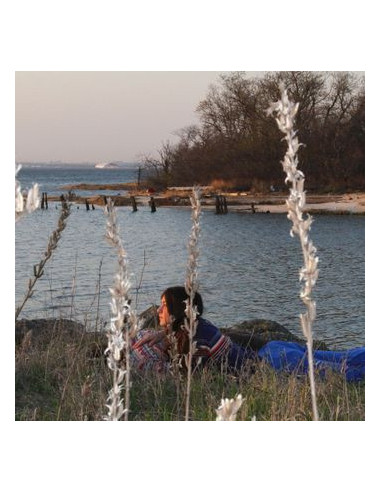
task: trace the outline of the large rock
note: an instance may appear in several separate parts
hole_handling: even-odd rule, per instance
[[[25,336],[29,332],[30,339],[34,342],[42,342],[58,335],[68,337],[80,336],[84,332],[85,328],[82,324],[68,319],[50,318],[44,318],[40,319],[23,319],[16,321],[15,332],[15,339],[16,345],[20,344]]]
[[[254,319],[242,322],[225,329],[220,329],[223,333],[228,335],[233,341],[245,347],[248,346],[254,350],[258,350],[267,343],[274,340],[281,341],[290,341],[305,344],[305,340],[293,334],[287,329],[277,322],[263,319]],[[324,342],[315,340],[314,343],[314,349],[328,350],[328,348]]]
[[[298,337],[277,322],[261,319],[253,319],[239,323],[228,328],[222,328],[221,331],[228,336],[235,342],[245,347],[248,346],[255,350],[259,349],[268,342],[272,340],[293,341],[291,342],[306,343],[304,339]],[[55,336],[71,340],[79,337],[92,339],[95,334],[85,330],[85,326],[80,323],[67,319],[57,319],[53,318],[49,319],[20,320],[16,322],[16,328],[15,337],[16,345],[20,344],[26,334],[30,332],[31,341],[35,343],[48,343]],[[159,326],[157,312],[157,306],[153,305],[140,314],[142,329],[158,329]],[[105,332],[97,332],[97,344],[100,344],[100,353],[107,345],[107,341]],[[314,349],[328,350],[326,343],[319,341],[314,341]]]

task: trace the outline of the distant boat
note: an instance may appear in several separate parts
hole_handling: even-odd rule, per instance
[[[95,168],[102,169],[114,169],[119,168],[119,165],[115,163],[109,162],[111,163],[99,163],[95,165]]]

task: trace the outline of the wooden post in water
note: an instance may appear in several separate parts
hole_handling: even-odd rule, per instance
[[[90,209],[89,204],[87,199],[85,199],[86,209],[88,212]]]
[[[47,192],[45,192],[45,208],[48,209],[48,201]]]
[[[216,196],[215,204],[216,208],[216,214],[227,214],[228,212],[227,201],[225,196],[217,195]]]
[[[219,195],[216,195],[215,200],[216,214],[220,214],[221,213],[220,206],[220,200]]]
[[[151,195],[149,202],[150,207],[151,205],[151,213],[157,212],[156,211],[156,207],[155,202],[152,196]]]
[[[137,208],[136,200],[134,196],[131,197],[132,206],[132,210],[133,212],[137,212],[138,209]]]
[[[92,210],[95,210],[95,207],[93,203],[91,204],[92,206]]]
[[[255,207],[255,203],[253,201],[251,204],[252,213],[255,213],[256,211]]]
[[[41,209],[44,209],[45,207],[45,202],[44,197],[45,193],[43,191],[42,195],[41,204]]]
[[[139,165],[138,171],[137,186],[140,187],[141,175],[141,168]]]
[[[228,213],[227,200],[225,196],[223,196],[222,199],[222,212],[223,214],[227,214]]]

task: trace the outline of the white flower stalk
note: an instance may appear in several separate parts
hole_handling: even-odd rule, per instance
[[[110,307],[111,315],[108,334],[108,346],[105,352],[108,356],[108,366],[113,372],[113,386],[109,392],[107,409],[109,409],[106,420],[119,420],[123,415],[128,420],[130,401],[129,397],[130,383],[130,339],[135,336],[139,328],[138,316],[131,306],[131,298],[130,294],[131,284],[127,258],[119,233],[115,208],[112,201],[108,199],[105,211],[108,215],[106,230],[106,240],[116,249],[118,257],[118,270],[115,276],[113,285],[110,289],[111,297]],[[125,409],[123,405],[123,400],[121,396],[124,382],[125,394]],[[125,354],[125,361],[121,360]]]
[[[198,244],[200,233],[201,201],[200,202],[201,193],[199,187],[194,187],[190,199],[192,210],[192,227],[188,245],[188,260],[186,270],[185,288],[186,292],[189,297],[186,302],[185,312],[186,316],[184,321],[189,337],[189,351],[186,358],[187,372],[186,402],[185,411],[185,421],[189,420],[190,391],[192,371],[192,358],[196,348],[196,342],[193,341],[197,326],[197,309],[193,304],[194,298],[198,288],[198,265],[199,253]]]
[[[312,299],[312,290],[318,278],[318,259],[315,248],[308,235],[313,219],[308,215],[304,220],[303,211],[306,201],[304,186],[305,177],[302,171],[298,169],[298,150],[301,145],[298,141],[297,133],[294,129],[294,123],[298,108],[298,103],[294,103],[288,99],[287,91],[281,86],[281,99],[271,105],[268,111],[269,114],[276,113],[276,119],[279,129],[284,133],[287,144],[287,150],[282,163],[286,176],[285,182],[291,184],[289,197],[286,201],[288,212],[287,218],[292,221],[291,236],[298,235],[300,239],[304,260],[304,265],[300,271],[300,280],[303,284],[300,296],[306,307],[306,312],[300,315],[302,330],[306,339],[313,411],[313,420],[319,420],[318,416],[313,365],[313,337],[312,324],[316,317],[316,304]]]
[[[221,403],[216,411],[217,415],[216,421],[235,421],[238,412],[244,400],[240,393],[238,396],[232,399],[221,399]]]
[[[24,197],[21,191],[21,187],[19,182],[16,178],[15,183],[15,220],[18,221],[21,217],[27,213],[31,213],[39,207],[40,201],[39,192],[39,188],[38,184],[34,184],[32,188],[28,191],[27,196],[25,201]],[[15,172],[16,177],[21,168],[21,165],[17,165]]]

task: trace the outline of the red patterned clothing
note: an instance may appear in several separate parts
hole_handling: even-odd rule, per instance
[[[234,342],[227,336],[222,334],[218,328],[204,318],[199,318],[194,339],[196,343],[196,352],[194,355],[195,360],[200,357],[202,366],[208,363],[226,364],[228,369],[239,371],[246,360],[255,358],[255,353],[249,348],[244,348]],[[146,335],[149,330],[141,330],[132,341],[131,348],[131,358],[133,363],[140,369],[150,368],[161,372],[166,371],[169,367],[169,359],[164,347],[164,343],[158,343],[152,347],[147,344],[136,347],[138,341]]]
[[[168,356],[165,351],[163,342],[150,346],[147,343],[136,348],[136,344],[151,330],[140,330],[131,342],[131,357],[132,363],[140,369],[153,369],[160,372],[166,371],[169,367],[169,361]]]

